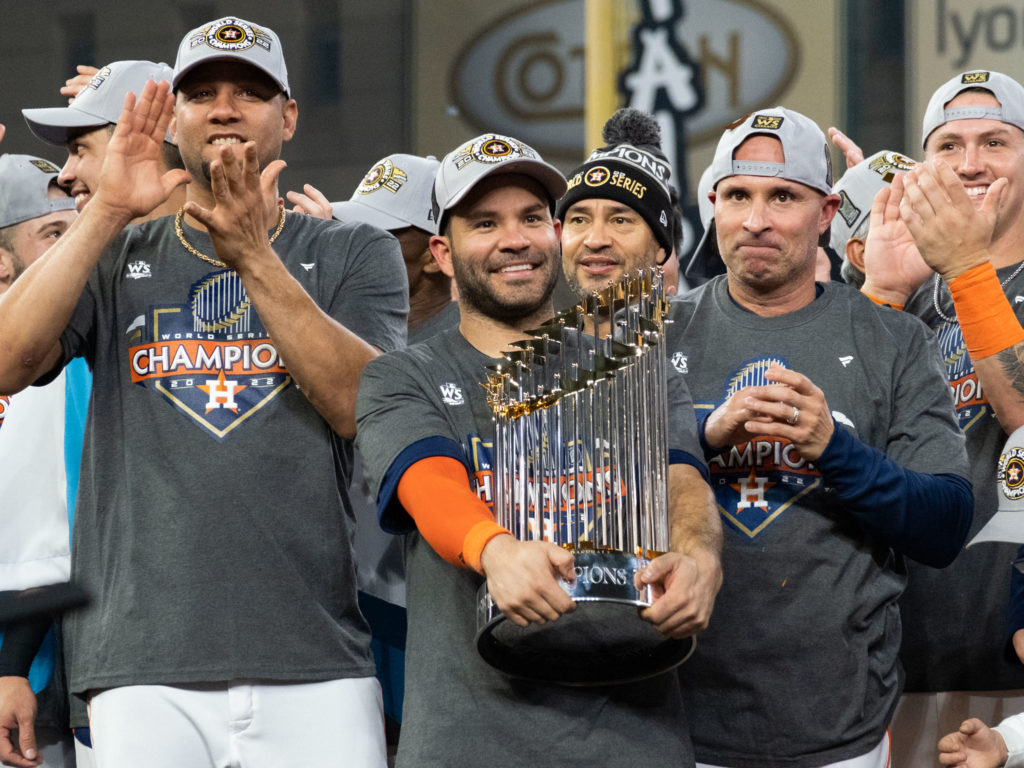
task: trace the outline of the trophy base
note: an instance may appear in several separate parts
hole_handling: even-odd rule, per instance
[[[627,683],[652,677],[671,670],[686,660],[696,647],[694,638],[675,639],[666,637],[637,614],[652,602],[650,587],[638,591],[633,585],[633,575],[650,561],[619,552],[574,551],[577,578],[574,584],[562,582],[563,587],[576,604],[576,609],[552,622],[521,627],[506,618],[495,604],[484,583],[478,595],[477,622],[477,648],[484,660],[505,674],[535,681],[567,685],[590,686]]]

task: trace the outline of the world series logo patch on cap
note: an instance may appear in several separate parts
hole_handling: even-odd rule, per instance
[[[1024,496],[1024,448],[1015,447],[1000,456],[997,472],[997,481],[1004,496],[1010,500],[1017,500]]]
[[[779,130],[784,121],[784,117],[778,116],[761,114],[754,116],[751,125],[752,128],[762,130]]]
[[[514,140],[507,137],[495,134],[488,134],[462,149],[453,159],[456,168],[460,170],[473,161],[481,162],[487,164],[493,164],[521,158],[537,158],[536,154],[527,147]]]
[[[380,189],[387,189],[393,193],[397,193],[401,187],[407,180],[407,174],[395,166],[390,159],[386,159],[377,164],[365,175],[357,188],[358,194],[370,194]]]
[[[991,73],[987,71],[975,72],[965,73],[962,77],[961,82],[965,84],[975,84],[988,82],[990,78]]]
[[[269,35],[263,30],[233,18],[227,18],[202,29],[190,39],[190,49],[205,44],[216,49],[228,51],[242,51],[257,45],[269,51],[271,47],[271,40]]]
[[[908,172],[913,169],[916,164],[914,160],[894,152],[886,152],[868,165],[870,169],[881,176],[886,183],[891,183],[896,172]]]

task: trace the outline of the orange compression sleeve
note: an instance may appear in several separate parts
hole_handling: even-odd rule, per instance
[[[1003,291],[994,268],[989,261],[970,269],[952,280],[949,285],[964,341],[972,358],[976,360],[993,355],[1024,340],[1024,331]]]
[[[878,305],[883,306],[888,306],[894,309],[899,310],[904,310],[904,304],[897,304],[884,301],[869,294],[863,291],[862,290],[863,295],[868,298],[873,302]]]
[[[468,484],[465,467],[456,459],[445,456],[435,456],[419,460],[406,469],[397,486],[397,498],[415,522],[418,530],[435,551],[447,562],[460,567],[469,567],[482,574],[480,558],[485,545],[495,536],[510,532],[497,524],[488,506],[476,495]]]

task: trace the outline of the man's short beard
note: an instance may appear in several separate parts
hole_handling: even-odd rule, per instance
[[[452,262],[459,293],[459,301],[480,315],[503,323],[512,324],[529,317],[548,306],[557,282],[558,269],[551,270],[551,278],[540,295],[513,301],[504,301],[490,292],[482,282],[478,282],[460,260],[456,258]]]

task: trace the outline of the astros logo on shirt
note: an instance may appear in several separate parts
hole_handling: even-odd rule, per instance
[[[156,392],[208,433],[221,440],[269,405],[278,395],[292,384],[292,379],[254,309],[238,275],[230,269],[208,274],[189,289],[188,297],[180,304],[154,307],[134,321],[129,329],[129,363],[132,382]]]

